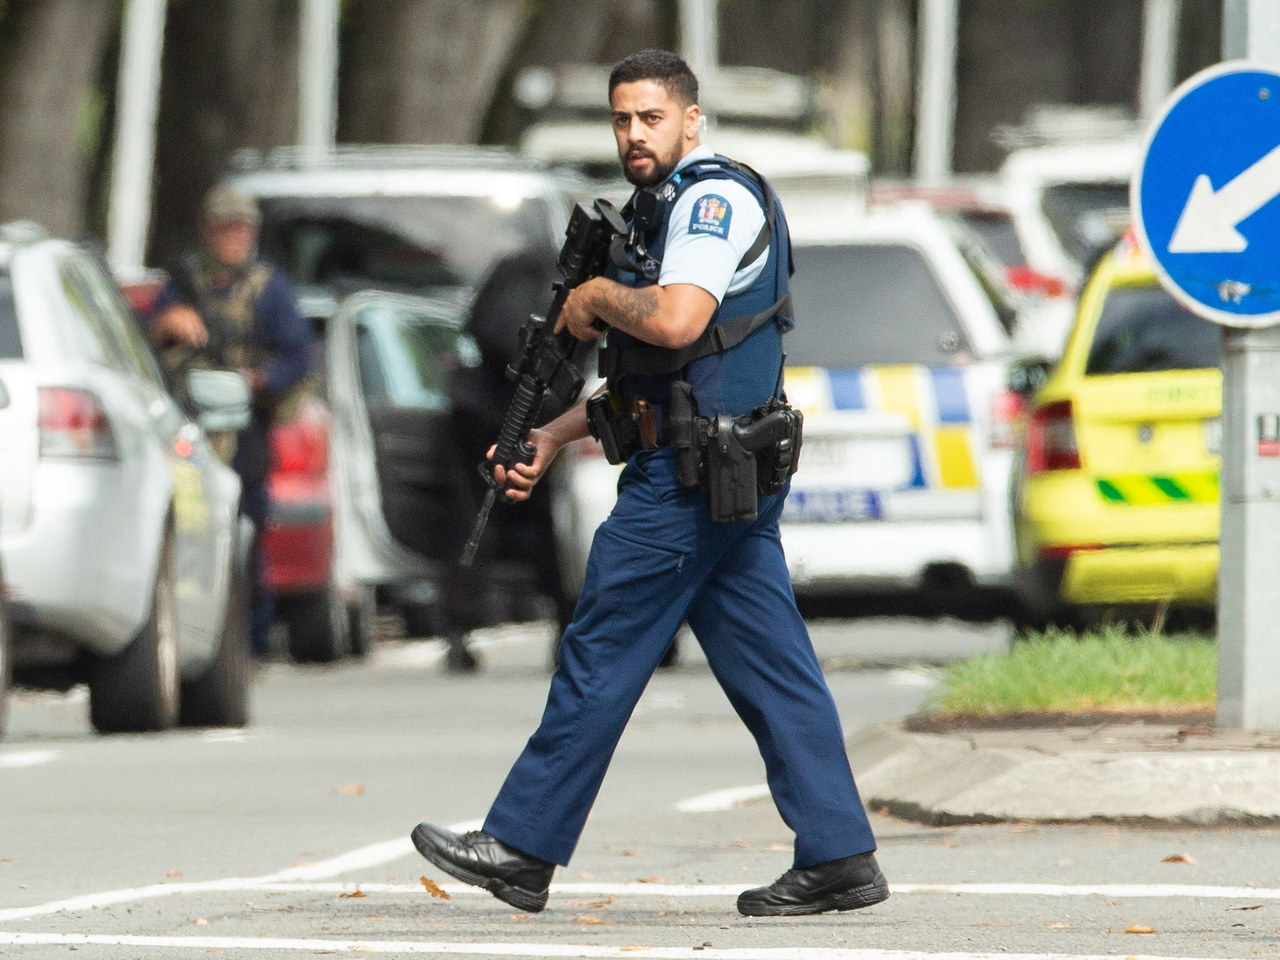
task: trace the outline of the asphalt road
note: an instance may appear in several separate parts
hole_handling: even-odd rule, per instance
[[[254,723],[244,730],[98,738],[87,728],[85,696],[17,695],[0,755],[0,955],[17,957],[173,958],[203,955],[243,958],[360,954],[490,957],[634,957],[828,960],[900,960],[928,956],[1280,957],[1280,832],[1265,829],[1173,830],[1014,825],[932,828],[873,814],[893,898],[865,912],[780,920],[740,918],[733,907],[739,890],[772,880],[789,866],[790,835],[762,791],[762,769],[752,743],[690,645],[679,668],[656,675],[625,735],[574,861],[557,874],[547,911],[529,917],[442,875],[413,852],[406,834],[419,819],[466,827],[478,820],[543,708],[548,629],[535,625],[490,630],[483,637],[484,672],[467,678],[443,674],[436,643],[383,642],[368,661],[321,668],[271,664],[255,680]],[[863,621],[815,624],[813,634],[848,730],[914,711],[932,689],[928,663],[1004,646],[999,626]]]

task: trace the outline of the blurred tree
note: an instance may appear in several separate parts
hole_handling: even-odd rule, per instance
[[[164,264],[195,242],[200,201],[205,191],[225,170],[232,154],[242,148],[263,149],[296,141],[297,104],[298,0],[170,0],[166,29],[159,111],[151,262]]]
[[[517,103],[511,92],[516,78],[524,68],[569,63],[613,64],[637,49],[656,47],[674,48],[675,42],[675,5],[667,0],[541,0],[529,18],[509,57],[494,95],[490,101],[481,134],[484,143],[514,143],[523,129],[534,117]],[[606,109],[607,91],[602,89],[599,94],[602,118]]]
[[[339,115],[339,140],[351,142],[388,143],[475,143],[479,138],[482,122],[516,42],[533,14],[547,5],[510,0],[353,0],[347,9]]]
[[[0,5],[0,221],[31,218],[57,234],[80,236],[86,232],[90,175],[102,116],[102,98],[97,83],[104,54],[113,41],[118,5],[102,0],[8,0]]]

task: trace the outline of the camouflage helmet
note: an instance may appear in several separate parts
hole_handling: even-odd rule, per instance
[[[206,194],[203,205],[203,213],[207,223],[247,222],[256,225],[260,222],[261,216],[257,202],[254,198],[230,185],[221,184],[214,187]]]

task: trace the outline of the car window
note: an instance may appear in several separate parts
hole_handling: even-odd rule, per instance
[[[1218,367],[1221,362],[1221,328],[1188,312],[1160,287],[1116,287],[1106,297],[1086,366],[1086,375],[1111,374]]]
[[[460,365],[466,365],[459,331],[435,315],[380,304],[364,307],[357,316],[357,351],[362,393],[368,405],[388,404],[404,407],[443,411],[449,408],[449,374]]]
[[[834,367],[910,363],[937,366],[954,365],[970,349],[957,316],[928,261],[918,248],[896,244],[846,244],[795,247],[796,274],[791,278],[797,325],[783,340],[789,364]]]
[[[1011,217],[1007,214],[989,211],[965,210],[957,214],[970,229],[974,231],[1004,266],[1026,266],[1026,258]]]
[[[268,256],[283,265],[297,284],[321,284],[341,288],[373,285],[409,291],[426,291],[447,287],[474,287],[495,259],[528,246],[553,248],[548,208],[542,199],[463,196],[294,197],[263,200],[262,248]]]
[[[23,357],[21,338],[13,293],[12,279],[8,273],[0,271],[0,359],[15,359]]]
[[[1111,246],[1124,232],[1130,222],[1129,186],[1127,182],[1111,183],[1063,183],[1046,186],[1042,199],[1043,211],[1066,253],[1078,263],[1083,264],[1092,260],[1100,249]]]
[[[1012,334],[1018,318],[1017,310],[1013,302],[1013,296],[1006,282],[1004,270],[999,260],[979,235],[960,225],[952,236],[964,260],[990,302],[1006,334]]]
[[[73,262],[65,262],[59,267],[61,285],[73,322],[73,330],[83,357],[99,365],[119,368],[125,365],[125,360],[117,343],[103,323],[81,273]]]
[[[77,272],[87,295],[95,306],[100,321],[113,342],[115,352],[132,374],[164,390],[163,382],[150,347],[142,333],[137,321],[113,283],[107,279],[98,265],[91,261],[82,261],[77,266]]]

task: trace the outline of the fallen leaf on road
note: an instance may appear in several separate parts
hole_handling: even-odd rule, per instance
[[[1132,925],[1123,929],[1123,933],[1128,934],[1155,934],[1156,930],[1150,927],[1141,925]]]
[[[432,880],[425,876],[420,876],[420,882],[424,888],[431,896],[442,899],[451,899],[451,895],[442,889]]]
[[[580,915],[572,918],[572,922],[581,925],[601,925],[606,923],[606,921],[598,917],[591,915]]]
[[[343,795],[347,796],[362,795],[366,793],[367,789],[365,785],[356,783],[357,784],[349,784],[336,788],[331,792],[335,795]]]
[[[1070,929],[1070,925],[1065,923],[1054,923],[1049,925],[1048,924],[1048,929],[1054,929],[1052,930],[1063,929]]]
[[[1240,911],[1253,910],[1258,910],[1263,909],[1264,904],[1257,904],[1255,905],[1251,905],[1228,908],[1228,910]]]
[[[172,869],[166,873],[166,877],[170,878],[174,878],[181,877],[183,874],[181,870],[177,869]]]
[[[654,877],[637,877],[635,882],[645,884],[660,884],[665,882],[663,877],[652,876]]]
[[[628,849],[624,849],[618,852],[618,856],[630,856],[632,857],[640,855],[638,851]]]
[[[195,924],[198,925],[208,925],[209,923],[208,919],[202,917],[196,919]]]
[[[1190,853],[1180,853],[1165,857],[1159,862],[1166,863],[1184,863],[1193,865],[1197,863],[1196,859]]]
[[[588,901],[588,905],[597,908],[604,908],[609,906],[615,902],[617,898],[617,895],[610,895],[607,899]]]
[[[644,946],[623,945],[618,948],[620,952],[646,951],[651,948]]]
[[[357,890],[356,891],[340,893],[338,898],[363,898],[367,896],[363,891]]]

